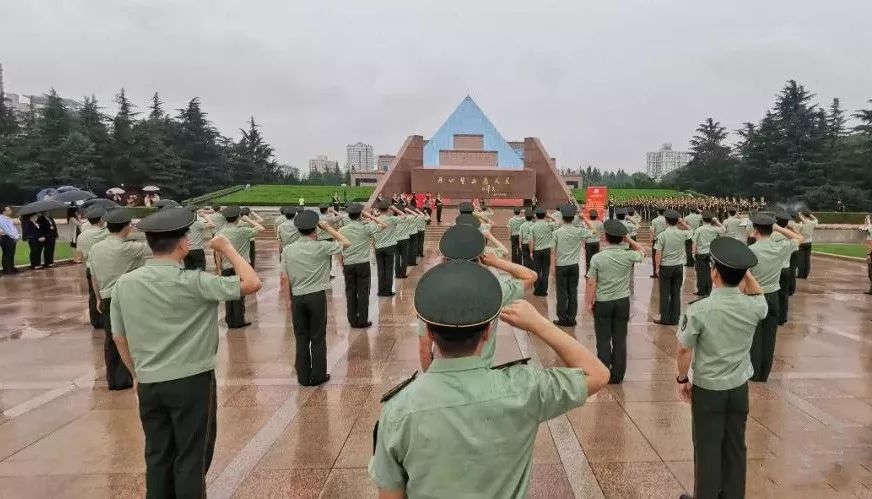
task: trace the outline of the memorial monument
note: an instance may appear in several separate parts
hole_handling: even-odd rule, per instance
[[[570,199],[565,182],[538,138],[528,137],[521,142],[507,142],[471,97],[466,96],[440,128],[427,141],[420,135],[409,136],[400,149],[387,173],[381,176],[368,203],[372,203],[380,194],[389,199],[394,193],[440,193],[447,206],[475,198],[486,198],[494,204],[509,205],[527,204],[535,196],[539,203],[551,208]]]

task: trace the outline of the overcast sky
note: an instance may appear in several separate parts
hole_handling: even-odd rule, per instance
[[[537,135],[561,167],[592,165],[607,169],[644,170],[645,153],[667,142],[684,149],[697,124],[710,115],[733,130],[746,121],[759,119],[785,81],[794,77],[817,94],[823,103],[838,95],[847,109],[856,110],[872,97],[872,0],[734,0],[729,2],[645,0],[590,1],[442,0],[249,1],[207,0],[8,0],[0,9],[0,61],[4,68],[7,92],[40,93],[53,86],[66,98],[94,94],[113,113],[112,97],[122,85],[142,110],[156,89],[171,108],[181,107],[190,97],[199,96],[210,118],[224,134],[236,136],[250,114],[256,117],[281,162],[304,167],[312,156],[325,153],[344,164],[346,144],[362,141],[373,144],[376,154],[396,152],[408,134],[431,135],[468,92],[510,141]]]

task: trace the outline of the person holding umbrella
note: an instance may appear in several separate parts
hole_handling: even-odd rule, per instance
[[[42,264],[42,254],[44,239],[38,233],[38,228],[36,224],[32,219],[32,214],[25,214],[20,216],[20,223],[22,231],[22,239],[28,243],[29,249],[29,260],[31,270],[37,270]]]
[[[38,231],[38,235],[42,241],[43,263],[44,268],[54,267],[54,256],[56,240],[59,236],[55,220],[48,212],[41,212],[36,220],[36,223]]]

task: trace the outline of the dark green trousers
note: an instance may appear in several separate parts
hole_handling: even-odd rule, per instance
[[[299,384],[303,386],[313,386],[323,383],[326,379],[326,338],[327,312],[326,291],[321,291],[301,295],[293,296],[291,306],[292,320],[296,345],[295,366]]]
[[[697,295],[702,296],[708,296],[711,292],[712,284],[711,279],[710,254],[697,254],[695,258],[695,267],[696,279]]]
[[[691,409],[692,413],[692,430],[694,449],[694,499],[739,499],[745,497],[746,458],[745,429],[749,409],[748,386],[747,382],[736,388],[720,391],[707,390],[694,385],[692,389]]]
[[[750,353],[751,362],[754,369],[753,381],[765,382],[770,374],[774,359],[774,355],[776,336],[779,318],[779,291],[764,294],[768,308],[767,316],[758,323],[754,335]]]
[[[630,301],[629,297],[620,299],[607,301],[596,301],[594,305],[594,325],[596,340],[597,355],[599,359],[611,372],[609,383],[613,384],[622,382],[626,369],[626,359],[627,355],[626,342],[630,312]]]
[[[578,305],[579,264],[571,264],[573,265],[555,266],[555,284],[557,297],[556,310],[556,314],[559,322],[568,325],[575,325]]]
[[[395,278],[407,278],[407,273],[409,246],[409,239],[397,240],[395,256],[394,260],[395,268]]]
[[[780,289],[779,292],[779,308],[778,325],[784,325],[787,321],[789,307],[790,285],[791,278],[790,274],[791,268],[781,269],[779,280]]]
[[[140,417],[145,435],[146,487],[146,497],[150,499],[180,498],[206,498],[206,477],[213,455],[216,437],[216,387],[214,371],[210,371],[170,381],[154,383],[139,383],[138,388]]]
[[[585,242],[585,263],[586,261],[585,269],[585,273],[589,269],[591,260],[593,256],[600,251],[600,242]]]
[[[110,309],[111,307],[111,298],[104,298],[101,302],[102,312],[102,323],[105,335],[104,342],[104,358],[106,369],[106,377],[109,390],[123,390],[133,387],[133,378],[130,372],[124,364],[119,353],[113,338]]]
[[[799,260],[797,272],[797,278],[803,279],[807,279],[809,275],[811,266],[810,267],[812,248],[812,242],[801,243],[799,247]]]
[[[694,256],[692,250],[692,240],[689,239],[685,241],[685,248],[686,262],[685,266],[690,267],[694,267],[695,263],[694,260]]]
[[[660,319],[664,324],[677,325],[680,317],[680,297],[683,280],[683,265],[671,266],[667,266],[661,265],[659,269],[659,301]]]
[[[225,321],[229,329],[230,328],[240,328],[245,326],[245,297],[243,296],[238,299],[225,302]],[[235,269],[222,269],[222,276],[231,276],[235,275]]]
[[[98,329],[103,328],[103,315],[97,308],[97,301],[95,292],[93,287],[92,276],[89,268],[86,267],[86,278],[88,290],[89,319],[93,328]],[[108,310],[105,311],[108,315]]]

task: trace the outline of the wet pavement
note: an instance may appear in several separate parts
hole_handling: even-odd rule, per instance
[[[371,451],[371,429],[379,413],[379,395],[417,369],[417,344],[412,307],[416,279],[437,260],[432,253],[401,282],[394,298],[371,298],[371,329],[350,331],[345,316],[343,283],[340,272],[329,295],[328,362],[331,382],[319,388],[298,387],[293,371],[294,345],[286,299],[279,291],[275,243],[258,242],[258,269],[265,283],[262,291],[247,300],[248,329],[220,332],[218,379],[218,442],[208,478],[210,497],[372,497],[376,494],[365,470]],[[0,498],[66,497],[141,497],[144,492],[143,437],[132,392],[107,392],[102,367],[102,331],[93,331],[87,321],[86,292],[82,266],[66,266],[0,279]],[[814,257],[812,279],[800,282],[790,305],[790,323],[779,329],[774,370],[767,384],[751,384],[751,411],[747,428],[749,497],[872,497],[872,297],[862,294],[868,285],[862,264]],[[677,400],[674,328],[656,326],[657,296],[648,261],[635,270],[626,381],[602,391],[580,408],[541,426],[535,446],[530,497],[676,497],[694,484],[689,406]],[[533,355],[535,364],[556,365],[556,355],[535,339],[502,323],[498,332],[496,363]],[[573,334],[588,347],[595,346],[591,315],[582,310]],[[541,311],[554,310],[554,292],[546,299],[527,296]],[[693,271],[686,272],[683,302],[693,299]]]

